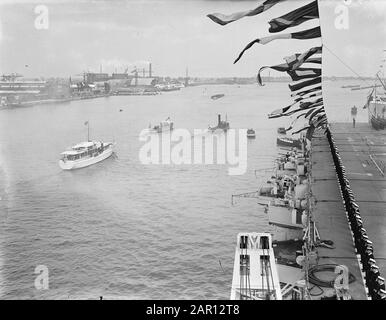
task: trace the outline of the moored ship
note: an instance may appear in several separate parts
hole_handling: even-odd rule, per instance
[[[367,101],[364,107],[368,109],[368,120],[372,127],[376,130],[384,130],[386,127],[386,120],[385,116],[386,110],[386,83],[384,79],[384,74],[381,79],[379,72],[376,75],[376,76],[381,85],[374,84],[371,93],[367,96]],[[382,87],[382,89],[377,91],[377,87]]]
[[[369,121],[372,126],[375,130],[384,130],[386,127],[386,120],[385,116],[386,110],[386,97],[384,94],[383,96],[379,95],[375,95],[370,97],[370,102],[369,100],[368,107]]]

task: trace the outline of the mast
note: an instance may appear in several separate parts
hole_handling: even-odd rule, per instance
[[[88,120],[83,124],[86,125],[87,125],[87,141],[89,142],[90,141],[89,136],[89,121]]]

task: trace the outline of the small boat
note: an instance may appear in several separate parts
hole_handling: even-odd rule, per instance
[[[294,147],[300,149],[302,148],[302,144],[300,139],[294,139],[287,137],[277,137],[277,145],[280,146],[288,147],[292,148]]]
[[[216,95],[212,95],[211,98],[212,100],[216,100],[225,96],[225,94],[214,94]]]
[[[214,132],[218,130],[221,130],[225,132],[230,128],[229,121],[228,123],[227,118],[227,116],[225,121],[223,121],[221,120],[221,116],[222,115],[218,114],[218,122],[217,126],[213,127],[211,127],[209,126],[208,130],[212,132]]]
[[[170,119],[170,117],[169,117],[164,121],[163,121],[158,125],[154,126],[152,129],[150,124],[149,127],[149,132],[154,133],[160,133],[170,131],[174,130],[173,129],[174,124]]]
[[[278,133],[281,134],[286,134],[286,129],[283,127],[279,127],[277,130]]]
[[[113,153],[113,148],[116,143],[109,142],[105,143],[102,141],[89,141],[89,126],[88,121],[84,124],[88,126],[88,141],[77,144],[73,146],[68,150],[61,153],[61,158],[59,161],[59,166],[64,170],[70,170],[82,168],[95,164],[104,160],[110,157]]]
[[[254,130],[252,129],[248,129],[247,132],[247,138],[255,138],[256,136],[256,134]]]
[[[82,142],[71,147],[71,149],[61,153],[62,157],[59,161],[59,166],[64,170],[70,170],[82,168],[95,164],[108,158],[112,155],[114,143],[105,143],[102,141],[85,141],[87,142]]]
[[[304,229],[303,222],[305,222],[306,217],[305,210],[296,208],[286,205],[275,204],[276,199],[268,205],[267,213],[268,213],[269,224],[284,228],[293,229]],[[304,204],[305,200],[302,200]],[[296,200],[300,202],[301,200]]]
[[[230,300],[282,300],[281,288],[272,244],[271,234],[267,233],[257,233],[239,233],[237,237],[237,244],[235,254],[233,276]]]

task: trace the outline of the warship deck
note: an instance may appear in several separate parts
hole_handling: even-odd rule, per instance
[[[355,195],[356,201],[359,207],[364,227],[367,231],[368,238],[373,242],[374,252],[374,256],[380,271],[380,275],[384,277],[386,274],[386,180],[385,176],[386,154],[386,130],[375,131],[368,123],[357,123],[355,128],[349,123],[336,123],[331,125],[331,131],[343,162],[352,189]]]
[[[334,242],[333,249],[322,247],[317,248],[319,260],[317,265],[330,264],[346,265],[351,273],[354,275],[356,280],[349,285],[349,292],[353,299],[358,300],[363,300],[367,299],[366,291],[358,261],[355,251],[353,240],[340,191],[333,160],[327,137],[323,134],[315,134],[312,143],[312,183],[311,187],[312,193],[315,199],[315,206],[313,212],[313,217],[315,221],[317,229],[322,240],[331,240]],[[319,299],[323,296],[330,296],[334,294],[334,289],[322,287],[321,290],[317,288],[311,290],[312,298]],[[317,276],[322,278],[322,272]]]

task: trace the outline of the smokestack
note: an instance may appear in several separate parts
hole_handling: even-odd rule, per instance
[[[221,121],[221,116],[222,115],[218,114],[218,125],[220,125]]]
[[[153,64],[149,63],[149,76],[151,79],[152,75],[152,65]]]

